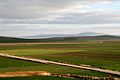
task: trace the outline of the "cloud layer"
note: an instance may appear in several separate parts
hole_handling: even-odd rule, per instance
[[[75,23],[79,24],[83,23],[87,24],[96,23],[120,23],[120,10],[119,5],[120,7],[120,1],[118,0],[0,0],[0,22],[3,23],[56,23],[60,24],[63,23],[72,24],[70,23],[77,24]]]
[[[108,33],[112,33],[115,32],[119,33],[120,31],[120,0],[0,0],[0,34],[10,35],[9,34],[9,33],[19,35],[25,35],[30,34],[35,31],[36,34],[40,32],[44,33],[44,31],[46,31],[50,33],[55,32],[57,32],[61,30],[62,33],[72,33],[76,32],[85,31],[85,29],[88,29],[92,31],[99,31],[97,30],[98,26],[97,25],[105,26],[100,28],[105,30],[103,33],[107,30],[109,30]],[[67,26],[62,27],[62,25],[60,26],[58,25],[55,27],[51,25],[47,26],[41,24],[71,24],[71,27]],[[85,28],[83,27],[88,27],[88,24],[90,28]],[[106,25],[103,24],[108,24],[106,30]],[[80,26],[75,26],[75,25],[79,25]],[[68,28],[68,31],[65,30]],[[25,34],[21,34],[21,32],[23,33]],[[42,28],[39,27],[43,26],[42,27]],[[115,28],[115,29],[112,28],[116,27]],[[74,31],[71,30],[74,29]],[[87,26],[82,26],[85,25]],[[72,26],[73,24],[73,28]],[[93,26],[94,24],[94,28]],[[116,26],[117,24],[117,28]],[[57,30],[56,28],[57,26]]]

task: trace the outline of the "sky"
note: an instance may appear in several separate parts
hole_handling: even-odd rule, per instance
[[[83,32],[93,32],[104,33],[114,35],[120,35],[120,0],[0,0],[0,36],[11,36],[15,37],[22,36],[28,36],[42,34],[75,34]]]

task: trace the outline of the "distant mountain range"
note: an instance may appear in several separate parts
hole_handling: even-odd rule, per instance
[[[23,38],[32,39],[36,39],[47,38],[60,37],[69,37],[82,36],[95,36],[106,35],[102,33],[88,32],[81,32],[83,33],[75,34],[43,34],[31,36],[21,37]]]
[[[93,40],[120,40],[120,36],[116,36],[106,35],[100,35],[96,36],[76,36],[62,37],[54,37],[50,38],[38,39],[26,39],[20,38],[6,37],[0,36],[0,43],[10,43],[23,42],[60,42],[58,41],[62,42],[60,41],[65,42],[69,41],[70,43],[70,41],[75,42],[81,41],[85,41],[88,40],[86,41]]]
[[[74,35],[77,36],[96,36],[105,35],[107,34],[102,33],[90,32],[84,32]]]

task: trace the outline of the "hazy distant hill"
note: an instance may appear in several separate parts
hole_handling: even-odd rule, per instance
[[[0,40],[1,43],[14,42],[53,42],[66,41],[77,41],[75,40],[79,41],[92,40],[120,40],[120,37],[118,36],[104,35],[100,35],[102,36],[78,36],[64,37],[57,37],[42,39],[26,39],[18,38],[6,37],[2,37],[1,35]]]
[[[77,36],[75,35],[79,36],[95,36],[106,35],[104,33],[100,33],[92,32],[84,32],[74,35]]]
[[[63,39],[71,39],[84,40],[120,40],[120,37],[118,36],[105,35],[102,35],[98,36],[83,36],[71,37],[67,37]]]
[[[4,40],[2,41],[7,40],[16,40],[20,38],[8,37],[0,36],[0,39],[1,41]]]
[[[18,42],[23,40],[25,39],[16,38],[12,37],[8,37],[0,36],[0,40],[1,44],[3,42]]]
[[[83,33],[75,34],[42,34],[31,36],[24,37],[22,38],[35,39],[41,39],[39,38],[43,39],[41,38],[47,38],[60,37],[65,37],[78,36],[95,36],[106,35],[102,33],[88,32],[81,32]]]
[[[22,38],[33,39],[40,39],[47,38],[60,37],[67,37],[72,35],[70,34],[39,34],[41,35],[29,36],[24,37]]]

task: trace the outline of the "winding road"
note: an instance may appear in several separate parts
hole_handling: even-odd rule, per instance
[[[63,63],[51,61],[38,59],[30,58],[22,57],[11,55],[0,53],[0,56],[9,58],[13,58],[16,59],[29,61],[42,63],[47,64],[51,64],[63,66],[71,67],[81,69],[91,70],[101,72],[107,73],[115,75],[119,75],[120,77],[120,72],[118,71],[107,70],[98,68],[88,67],[81,66],[70,64]]]

